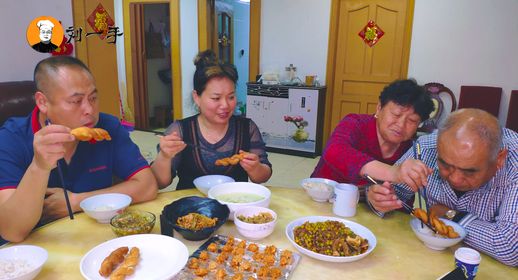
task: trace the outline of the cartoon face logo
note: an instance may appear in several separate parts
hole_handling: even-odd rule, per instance
[[[56,49],[60,45],[63,40],[63,29],[59,21],[49,16],[42,16],[34,19],[30,22],[26,32],[28,44],[35,50],[42,53],[50,53]]]
[[[54,28],[54,24],[51,21],[47,20],[40,20],[39,22],[38,20],[37,26],[39,29],[39,37],[42,43],[46,43],[46,44],[50,43],[52,36],[52,29]]]

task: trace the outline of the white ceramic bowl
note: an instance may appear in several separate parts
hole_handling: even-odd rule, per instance
[[[193,182],[196,188],[201,192],[206,195],[207,195],[210,188],[214,186],[219,184],[231,182],[235,182],[235,181],[232,177],[221,175],[206,175],[197,178],[193,180]]]
[[[237,209],[250,206],[255,206],[268,207],[270,202],[271,192],[269,189],[261,185],[249,182],[231,182],[217,185],[211,188],[208,192],[208,197],[218,200],[219,202],[228,206],[230,210],[229,219],[232,220],[234,219],[234,213]],[[242,203],[230,202],[221,199],[221,195],[227,195],[229,194],[248,194],[257,195],[262,197],[262,199],[252,202],[246,202]]]
[[[362,225],[351,221],[335,217],[323,216],[307,216],[294,220],[287,225],[285,233],[292,245],[297,248],[298,251],[312,258],[328,262],[351,262],[359,260],[367,256],[373,251],[377,244],[377,240],[374,234],[369,229]],[[307,221],[312,223],[317,222],[323,222],[328,220],[339,221],[348,227],[356,234],[368,240],[369,244],[367,251],[359,255],[351,256],[332,256],[318,253],[305,248],[297,244],[294,237],[294,229]]]
[[[109,223],[111,218],[120,213],[128,206],[129,206],[132,200],[130,196],[124,194],[116,193],[111,193],[107,194],[103,194],[92,196],[81,201],[80,206],[85,213],[91,217],[95,219],[100,223]]]
[[[264,207],[254,206],[248,207],[240,208],[234,212],[234,222],[238,231],[241,235],[247,239],[252,240],[259,240],[264,238],[270,235],[274,231],[275,225],[277,221],[277,214],[272,210]],[[255,216],[265,212],[272,214],[273,220],[269,222],[260,224],[247,223],[238,219],[239,216],[243,216],[248,217]]]
[[[332,180],[323,178],[307,178],[302,180],[300,184],[304,188],[306,192],[314,201],[321,202],[325,202],[329,201],[332,197],[334,193],[334,188],[338,183]]]
[[[466,235],[466,232],[464,228],[458,224],[452,221],[445,219],[440,218],[445,224],[453,227],[460,237],[456,238],[448,238],[437,235],[425,226],[421,227],[420,220],[413,218],[410,223],[412,229],[416,235],[425,245],[431,249],[436,250],[443,250],[456,244],[463,240]]]
[[[41,270],[48,257],[48,254],[46,250],[40,247],[31,245],[19,245],[15,246],[0,249],[0,262],[7,266],[12,266],[13,270],[10,275],[12,277],[8,277],[5,279],[16,280],[30,280],[35,278]]]

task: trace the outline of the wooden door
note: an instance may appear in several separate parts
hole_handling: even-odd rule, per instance
[[[99,97],[100,111],[120,117],[119,108],[119,91],[116,54],[116,45],[108,42],[114,39],[102,38],[97,35],[86,36],[86,33],[95,32],[86,20],[98,5],[102,4],[107,14],[114,20],[114,5],[113,0],[100,0],[96,1],[78,0],[71,1],[73,5],[74,25],[75,29],[82,28],[82,37],[81,41],[76,41],[74,44],[76,56],[88,66],[95,79]],[[122,38],[118,36],[116,44],[123,44]]]
[[[332,66],[327,69],[332,71],[330,84],[332,88],[328,107],[331,111],[330,121],[327,132],[331,131],[346,114],[353,113],[371,114],[375,112],[379,94],[387,84],[397,79],[405,78],[407,74],[412,16],[413,10],[413,0],[335,0],[332,5],[331,32],[336,32],[330,35],[330,59]],[[372,19],[381,29],[385,33],[374,46],[369,47],[358,34],[365,26]]]

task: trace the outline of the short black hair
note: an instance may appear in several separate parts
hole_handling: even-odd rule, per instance
[[[84,70],[92,76],[91,72],[85,64],[80,60],[74,57],[70,56],[53,56],[48,58],[44,59],[37,63],[34,71],[33,78],[36,85],[36,90],[42,91],[41,85],[43,80],[48,78],[48,72],[57,72],[59,68],[69,66],[79,67],[80,69]]]
[[[225,77],[231,80],[235,85],[238,79],[238,75],[236,67],[232,64],[228,63],[223,63],[219,62],[214,51],[210,50],[206,50],[199,53],[194,60],[194,62],[196,69],[193,79],[194,90],[196,90],[196,94],[200,96],[205,89],[208,82],[213,78],[220,78]]]
[[[384,88],[379,97],[381,108],[391,101],[399,105],[406,107],[412,107],[416,113],[420,116],[422,122],[428,119],[430,114],[434,109],[435,106],[429,93],[413,79],[406,79],[404,80],[397,80],[391,83]]]

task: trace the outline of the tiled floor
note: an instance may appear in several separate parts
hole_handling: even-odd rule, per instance
[[[287,155],[276,153],[268,153],[269,159],[273,166],[273,176],[264,185],[272,186],[291,187],[300,187],[300,181],[305,178],[309,177],[317,163],[319,158],[309,158]],[[139,146],[141,151],[145,158],[149,161],[153,160],[156,156],[156,147],[160,139],[154,133],[139,131],[132,131],[131,137],[135,143]],[[173,190],[177,180],[173,180],[171,186],[162,191],[165,191]]]

